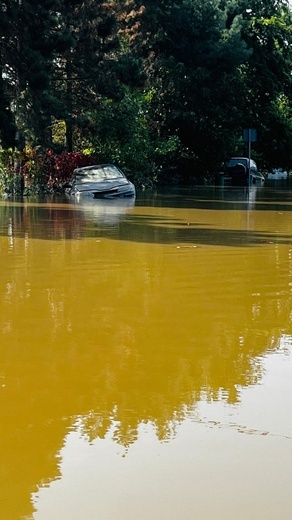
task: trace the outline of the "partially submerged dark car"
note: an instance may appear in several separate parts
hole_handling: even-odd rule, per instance
[[[224,174],[225,184],[229,183],[234,186],[249,186],[254,184],[258,184],[263,185],[265,181],[265,178],[263,174],[259,172],[256,164],[254,160],[244,157],[232,157],[225,165]]]
[[[102,164],[78,168],[74,170],[71,182],[65,186],[66,192],[70,195],[78,197],[83,196],[87,196],[95,199],[102,198],[135,197],[136,192],[133,183],[129,181],[123,172],[117,167],[111,164]]]

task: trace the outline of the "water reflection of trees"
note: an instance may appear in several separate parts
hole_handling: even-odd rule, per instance
[[[131,199],[112,201],[107,200],[87,201],[50,200],[39,203],[28,202],[0,205],[0,234],[7,235],[9,224],[16,238],[26,235],[30,238],[50,240],[78,239],[88,237],[98,237],[146,243],[173,244],[185,243],[199,245],[253,246],[266,243],[291,244],[291,233],[281,234],[271,231],[255,231],[248,221],[249,210],[272,211],[276,214],[292,211],[291,191],[275,190],[264,190],[229,189],[221,190],[215,187],[201,188],[196,187],[191,190],[187,188],[181,190],[161,192],[155,195],[147,192],[143,193],[138,201]],[[243,216],[243,221],[234,229],[218,225],[218,214],[234,210]],[[200,220],[190,221],[186,218],[188,210],[215,210],[212,225]],[[172,208],[185,209],[184,216],[175,217]],[[147,210],[138,211],[145,206]],[[131,211],[136,207],[136,211]]]

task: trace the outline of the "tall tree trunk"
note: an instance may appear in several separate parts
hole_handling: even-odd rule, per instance
[[[67,57],[66,66],[66,113],[67,111],[66,118],[66,147],[68,152],[73,152],[73,102],[72,93],[73,95],[72,88],[72,65],[70,57]]]

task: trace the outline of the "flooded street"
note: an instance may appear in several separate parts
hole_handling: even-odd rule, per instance
[[[79,202],[64,200],[0,202],[0,419],[0,520],[265,520],[290,520],[292,505],[292,187],[275,186],[246,189],[204,187],[137,194],[136,200]]]

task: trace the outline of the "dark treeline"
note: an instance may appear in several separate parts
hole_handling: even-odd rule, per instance
[[[281,166],[289,169],[292,165],[292,76],[291,72],[292,14],[288,1],[281,0],[218,0],[114,0],[110,1],[92,0],[2,0],[0,8],[0,141],[2,148],[22,149],[26,146],[56,152],[85,151],[97,157],[100,162],[116,162],[137,180],[187,180],[196,172],[211,172],[230,155],[248,153],[242,135],[243,128],[257,128],[258,141],[253,145],[253,153],[262,168]]]

